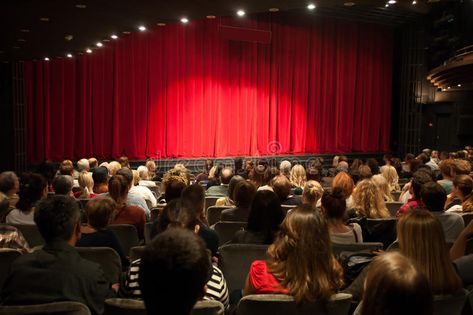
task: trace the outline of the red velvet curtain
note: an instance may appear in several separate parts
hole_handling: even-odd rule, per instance
[[[393,37],[392,30],[383,26],[317,17],[296,17],[280,13],[247,18],[242,22],[233,18],[193,21],[187,25],[173,24],[130,35],[107,43],[92,53],[69,58],[57,58],[50,61],[31,61],[25,63],[28,130],[28,155],[31,162],[95,156],[101,159],[126,155],[131,158],[160,157],[190,157],[260,155],[299,153],[374,152],[389,150]],[[236,24],[271,32],[271,44],[226,40],[219,35],[219,23]]]

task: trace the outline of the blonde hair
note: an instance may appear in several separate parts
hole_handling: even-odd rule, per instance
[[[334,178],[331,185],[331,188],[339,187],[343,190],[344,196],[345,199],[349,198],[352,194],[354,189],[354,182],[352,178],[348,173],[344,172],[339,172]]]
[[[94,182],[92,175],[92,174],[87,171],[83,170],[79,174],[78,182],[81,189],[81,193],[79,197],[80,198],[90,198],[90,193],[92,193],[93,192]]]
[[[382,192],[383,193],[383,197],[385,201],[390,202],[394,201],[393,196],[392,198],[391,190],[389,186],[387,181],[383,175],[379,174],[372,176],[372,179],[374,182]]]
[[[380,171],[381,175],[385,178],[388,184],[390,191],[400,191],[400,187],[398,182],[399,178],[398,174],[396,170],[393,166],[387,165],[385,165],[381,167]]]
[[[412,260],[418,269],[423,272],[429,281],[433,294],[452,294],[462,287],[462,282],[455,271],[450,258],[442,226],[439,220],[433,214],[428,211],[419,209],[405,214],[399,220],[397,226],[397,234],[401,253]]]
[[[297,164],[292,167],[290,174],[290,180],[292,185],[296,187],[304,187],[304,186],[307,181],[306,173],[305,169],[302,165],[298,164]]]
[[[385,218],[390,217],[390,214],[386,207],[382,192],[378,188],[374,181],[370,179],[364,179],[357,184],[353,197],[354,204],[359,214],[368,218]]]
[[[309,203],[315,207],[318,201],[322,196],[324,192],[323,188],[319,182],[313,180],[309,180],[305,185],[303,190],[302,197],[305,203]]]
[[[140,181],[140,176],[138,171],[136,170],[132,170],[133,176],[133,184],[134,186],[138,185],[139,181]]]
[[[119,170],[122,168],[121,164],[117,161],[113,161],[109,163],[109,175],[110,177],[115,175],[118,171]]]

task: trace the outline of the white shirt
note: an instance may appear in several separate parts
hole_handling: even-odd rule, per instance
[[[149,188],[145,186],[141,186],[139,185],[137,186],[133,186],[129,191],[129,193],[132,193],[138,195],[146,200],[150,201],[152,205],[152,207],[156,207],[157,205],[157,201],[155,197]]]
[[[156,187],[156,183],[154,181],[144,180],[140,180],[138,184],[138,185],[142,186],[151,187]]]
[[[32,209],[29,213],[25,214],[25,213],[17,209],[12,209],[6,217],[6,223],[9,224],[20,224],[31,225],[35,225],[34,218],[34,209]]]
[[[344,244],[361,243],[363,242],[362,231],[362,230],[359,224],[355,223],[352,224],[352,228],[350,231],[342,233],[330,233],[331,242],[339,244]],[[355,239],[355,235],[356,233],[356,237]]]
[[[439,220],[441,224],[444,231],[446,241],[451,243],[455,241],[460,233],[464,228],[464,221],[461,215],[456,213],[446,212],[441,212],[433,211],[432,214],[436,216]]]

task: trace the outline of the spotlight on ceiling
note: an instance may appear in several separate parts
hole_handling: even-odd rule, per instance
[[[238,17],[242,17],[245,16],[246,12],[245,11],[240,9],[240,11],[239,9],[236,13]]]
[[[389,0],[388,3],[390,4],[394,4],[398,1],[394,0]]]
[[[389,4],[387,3],[386,2],[385,7],[389,7]]]
[[[73,57],[72,54],[68,53],[66,56],[69,58],[72,58]]]
[[[188,18],[184,17],[179,20],[184,24],[185,24],[189,22]]]
[[[101,42],[97,42],[96,45],[98,47],[102,47],[103,45]]]
[[[47,57],[44,58],[45,61],[49,61],[50,59]]]
[[[312,3],[311,3],[307,5],[307,9],[312,10],[314,10],[316,7],[316,5]]]
[[[113,33],[110,37],[113,39],[118,39],[118,36],[114,34]]]
[[[416,2],[418,1],[414,0],[412,1],[412,5],[416,5],[418,3]]]
[[[145,31],[146,29],[146,27],[142,25],[137,28],[141,31]]]
[[[460,87],[463,85],[459,84],[456,86]]]
[[[86,52],[90,54],[91,52],[92,54],[92,50],[88,48],[86,51]]]

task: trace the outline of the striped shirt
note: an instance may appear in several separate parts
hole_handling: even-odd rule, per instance
[[[228,289],[223,274],[219,268],[213,265],[213,271],[210,279],[207,283],[207,290],[203,300],[215,300],[221,302],[227,309],[229,305],[229,300]],[[141,299],[141,293],[138,280],[139,274],[140,258],[131,263],[130,267],[127,273],[124,283],[120,288],[120,295],[123,297],[137,299]]]

